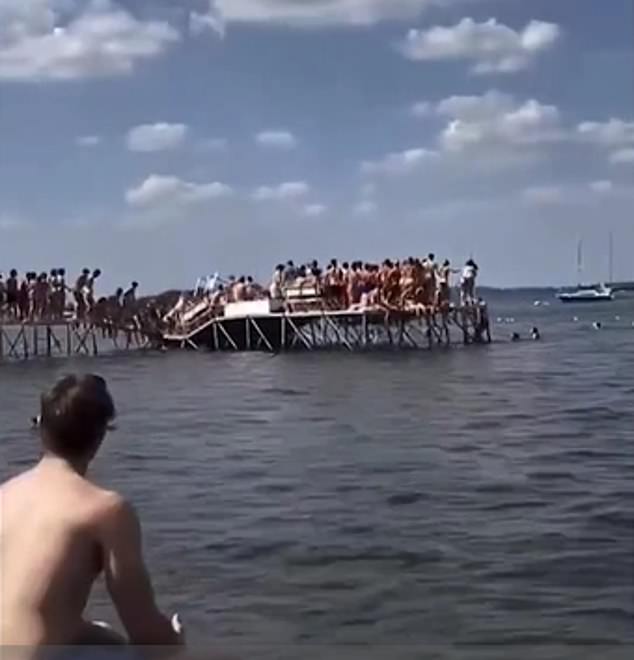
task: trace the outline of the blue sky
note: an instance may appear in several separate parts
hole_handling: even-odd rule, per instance
[[[106,289],[138,278],[145,291],[192,285],[197,275],[216,270],[267,277],[274,263],[288,259],[371,259],[426,254],[430,249],[459,263],[473,253],[481,264],[483,282],[500,286],[556,284],[573,281],[577,239],[585,243],[586,280],[606,277],[608,234],[614,232],[616,276],[634,279],[630,248],[634,243],[634,86],[633,5],[631,0],[21,0],[0,0],[0,270],[101,267]]]

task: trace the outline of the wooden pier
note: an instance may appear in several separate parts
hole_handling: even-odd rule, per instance
[[[274,353],[297,350],[313,351],[338,349],[351,352],[385,349],[430,349],[438,345],[489,343],[491,339],[489,315],[485,304],[449,309],[441,313],[419,315],[403,312],[367,311],[332,311],[322,310],[303,312],[292,312],[229,318],[209,316],[200,318],[192,325],[164,335],[163,342],[167,347],[211,351],[263,351]]]
[[[126,351],[148,347],[150,342],[147,337],[137,330],[108,327],[100,327],[68,321],[32,322],[21,323],[6,321],[0,323],[0,361],[17,361],[41,357],[96,356],[103,353],[112,353],[116,351]]]

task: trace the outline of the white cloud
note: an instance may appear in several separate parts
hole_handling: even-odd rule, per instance
[[[16,216],[11,214],[5,213],[0,213],[0,231],[7,231],[16,229],[26,224]]]
[[[361,196],[365,199],[373,197],[376,192],[376,184],[372,182],[367,182],[362,185],[360,190]]]
[[[436,26],[426,30],[411,29],[400,47],[403,54],[411,60],[420,61],[463,60],[473,62],[472,71],[477,74],[512,73],[528,68],[539,54],[551,48],[560,37],[560,29],[556,24],[539,21],[532,21],[522,30],[518,32],[492,18],[480,24],[471,18],[465,18],[452,27]]]
[[[233,193],[232,188],[220,182],[202,183],[194,183],[185,181],[177,177],[171,176],[151,175],[137,187],[126,191],[126,202],[132,207],[144,209],[166,205],[170,207],[177,207],[188,206],[202,203],[219,198],[228,196]]]
[[[523,191],[522,195],[525,201],[531,204],[546,205],[558,204],[564,201],[565,197],[565,191],[561,186],[547,185],[545,186],[535,186],[527,188]]]
[[[310,204],[305,206],[304,207],[303,212],[305,216],[312,217],[319,217],[327,212],[327,207],[322,204]]]
[[[390,153],[378,161],[366,161],[362,163],[361,168],[362,173],[369,174],[403,175],[411,172],[424,162],[436,157],[438,153],[422,148],[414,148],[398,152]]]
[[[294,149],[297,145],[297,141],[294,135],[290,132],[286,130],[267,130],[259,133],[254,137],[259,146],[282,149]]]
[[[58,0],[1,0],[0,5],[0,80],[7,80],[28,82],[56,80],[71,80],[89,77],[123,75],[131,73],[139,62],[158,56],[180,38],[179,32],[165,21],[140,20],[111,0],[94,0],[88,3],[62,2]]]
[[[597,180],[586,184],[574,183],[569,184],[536,186],[527,188],[521,193],[525,202],[534,205],[586,205],[594,201],[606,199],[632,199],[634,195],[634,189],[630,187],[618,187],[610,180]]]
[[[369,200],[365,200],[358,203],[353,207],[353,213],[356,215],[370,215],[375,213],[378,209],[377,204],[373,201]]]
[[[305,196],[310,190],[309,185],[303,181],[298,181],[294,182],[285,182],[276,186],[262,186],[256,189],[253,195],[253,199],[257,201],[276,201],[293,200]]]
[[[592,192],[601,194],[613,192],[614,186],[612,182],[608,180],[600,180],[589,183],[589,187]]]
[[[101,136],[93,135],[89,135],[85,136],[81,136],[76,139],[76,144],[81,147],[88,148],[92,148],[97,146],[101,144],[102,140]]]
[[[198,148],[204,151],[221,151],[227,148],[228,142],[225,138],[212,138],[204,140],[199,143]]]
[[[581,139],[601,146],[610,147],[620,147],[634,143],[634,122],[627,122],[623,120],[612,117],[609,121],[603,122],[584,122],[579,124],[577,128],[577,133]]]
[[[626,149],[621,149],[614,152],[610,155],[610,162],[613,164],[634,164],[634,148],[624,148]]]
[[[157,123],[142,125],[132,128],[127,135],[127,146],[130,151],[139,152],[153,152],[177,149],[184,143],[188,133],[188,127],[183,124]]]
[[[214,33],[223,38],[225,34],[225,19],[219,10],[216,5],[215,0],[209,0],[209,7],[206,13],[191,12],[189,22],[190,31],[195,35],[200,35],[209,32]]]
[[[411,109],[411,113],[414,117],[423,118],[427,117],[433,114],[433,104],[427,101],[422,101],[414,104]]]
[[[446,151],[459,152],[476,147],[517,147],[556,142],[565,138],[565,131],[562,126],[560,112],[556,106],[542,104],[533,98],[520,103],[511,96],[493,90],[481,96],[454,96],[439,102],[437,109],[438,114],[451,118],[440,137],[441,144]]]
[[[370,26],[386,20],[412,20],[418,18],[424,10],[432,6],[452,4],[455,0],[215,0],[211,0],[216,9],[226,22],[240,22],[267,23],[298,27],[355,26]]]

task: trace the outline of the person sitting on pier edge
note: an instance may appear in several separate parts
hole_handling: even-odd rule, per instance
[[[132,645],[180,646],[185,642],[171,621],[159,611],[143,556],[140,522],[132,506],[119,495],[96,486],[86,476],[87,470],[98,451],[115,415],[115,407],[104,380],[94,375],[64,377],[42,396],[39,426],[43,452],[38,465],[0,485],[0,499],[2,503],[2,525],[0,529],[0,555],[3,563],[2,606],[0,613],[0,639],[3,645],[21,647],[20,658],[37,658],[47,646],[102,645],[124,644],[125,640],[101,625],[88,623],[82,616],[94,582],[103,573],[108,591]]]

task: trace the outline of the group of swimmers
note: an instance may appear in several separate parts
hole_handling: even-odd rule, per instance
[[[116,309],[123,309],[132,305],[135,300],[138,283],[134,281],[127,291],[118,288],[114,296],[97,298],[95,294],[95,284],[102,272],[98,269],[91,270],[84,268],[72,287],[66,284],[66,272],[64,268],[56,268],[47,273],[27,272],[22,278],[16,269],[11,270],[7,279],[0,272],[0,320],[16,322],[29,322],[70,320],[85,321],[90,319],[95,315],[101,315],[107,305],[110,315],[114,315]]]

